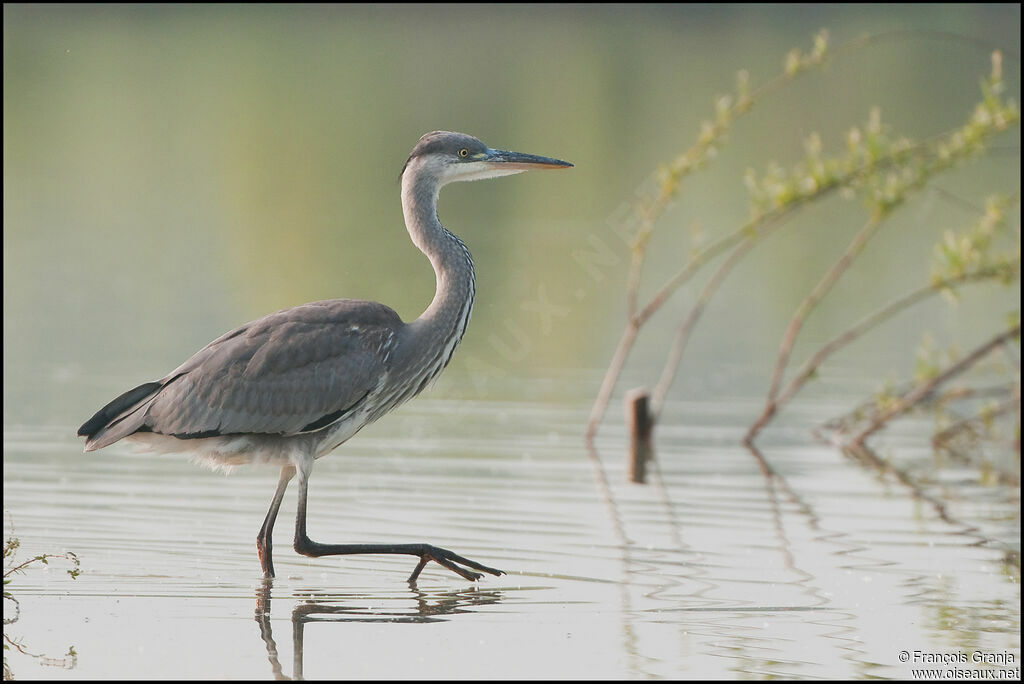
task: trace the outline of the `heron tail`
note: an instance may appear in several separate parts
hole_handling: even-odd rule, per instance
[[[84,452],[94,451],[109,445],[137,431],[143,426],[146,416],[145,408],[164,385],[164,381],[155,381],[140,385],[120,395],[102,408],[79,428],[77,434],[87,437]]]

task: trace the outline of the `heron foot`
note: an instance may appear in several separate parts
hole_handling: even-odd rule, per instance
[[[503,571],[492,568],[463,557],[449,550],[424,544],[423,550],[418,554],[421,559],[407,581],[414,583],[428,562],[433,561],[468,580],[477,581],[483,578],[482,574],[463,568],[459,564],[497,576],[505,575]]]

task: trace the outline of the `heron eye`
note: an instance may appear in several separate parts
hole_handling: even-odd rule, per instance
[[[468,149],[465,148],[461,149],[460,148],[459,153],[458,153],[460,157],[465,158],[468,156]]]

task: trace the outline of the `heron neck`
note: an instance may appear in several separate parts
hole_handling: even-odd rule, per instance
[[[402,196],[405,222],[412,241],[429,259],[435,272],[436,288],[432,302],[415,322],[415,327],[430,339],[446,344],[452,336],[461,337],[471,312],[475,289],[475,275],[471,255],[463,242],[443,227],[438,219],[436,208],[440,186],[437,182],[421,180],[418,173],[407,173],[403,179]]]

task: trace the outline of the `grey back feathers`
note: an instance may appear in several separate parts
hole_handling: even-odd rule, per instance
[[[279,311],[235,329],[210,343],[161,380],[139,386],[109,403],[81,427],[78,434],[88,436],[86,451],[100,448],[137,431],[151,431],[184,439],[236,434],[270,434],[286,436],[327,427],[374,390],[389,368],[396,334],[403,324],[394,310],[372,301],[328,300]]]

